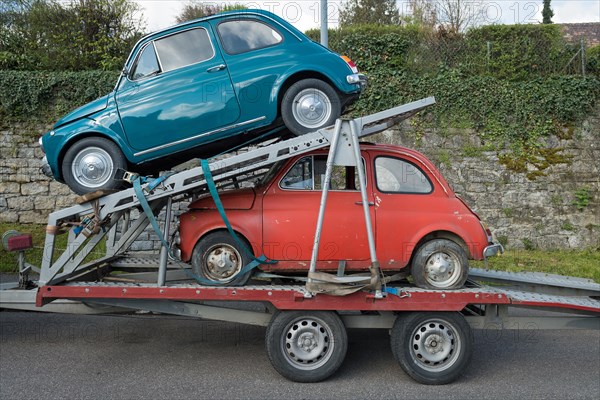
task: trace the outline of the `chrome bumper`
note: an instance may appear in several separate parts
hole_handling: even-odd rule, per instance
[[[504,250],[503,246],[499,243],[495,243],[493,244],[488,246],[484,249],[483,254],[484,259],[495,256],[499,254],[503,254]]]
[[[49,164],[48,164],[46,156],[44,156],[41,161],[41,165],[42,164],[40,168],[42,173],[47,176],[52,178],[54,177],[51,169]]]
[[[367,76],[363,74],[358,73],[356,74],[349,75],[345,78],[349,84],[359,84],[362,88],[366,87],[367,83]]]

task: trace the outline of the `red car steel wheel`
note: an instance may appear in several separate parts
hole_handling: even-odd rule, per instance
[[[425,243],[419,248],[414,256],[411,269],[413,278],[416,285],[423,288],[432,289],[458,289],[464,286],[468,275],[468,258],[463,248],[454,242],[446,239],[436,239]]]
[[[232,236],[227,232],[222,231],[209,234],[204,237],[198,242],[194,248],[191,259],[192,269],[196,274],[207,280],[214,282],[216,284],[227,284],[233,286],[242,286],[246,284],[250,278],[251,272],[240,275],[239,273],[251,260],[239,246]]]

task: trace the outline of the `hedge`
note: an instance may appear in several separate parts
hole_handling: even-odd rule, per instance
[[[329,47],[336,52],[350,56],[363,71],[372,72],[384,66],[406,71],[410,70],[421,74],[426,73],[435,74],[441,69],[448,68],[459,69],[464,73],[471,75],[490,75],[498,78],[518,81],[542,76],[563,75],[567,72],[580,72],[575,64],[575,69],[569,68],[569,62],[579,49],[579,44],[572,45],[564,41],[560,25],[547,24],[545,25],[492,25],[471,29],[465,34],[457,34],[441,30],[436,31],[422,27],[412,26],[357,26],[329,31]],[[600,72],[596,67],[597,49],[588,56],[588,69],[594,72]],[[314,40],[319,41],[320,31],[311,30],[306,33]]]
[[[25,71],[0,71],[0,116],[5,121],[12,120],[25,121],[48,122],[75,108],[110,92],[113,88],[118,77],[118,72],[94,71],[69,72]]]

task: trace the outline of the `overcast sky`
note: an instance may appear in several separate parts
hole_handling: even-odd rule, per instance
[[[302,31],[320,26],[320,0],[266,1],[221,1],[204,1],[204,3],[220,4],[241,3],[250,8],[258,8],[273,12],[287,20]],[[489,24],[539,23],[542,19],[541,15],[543,0],[501,0],[489,1],[473,0],[473,4],[478,5],[485,4],[486,20]],[[551,4],[554,11],[553,23],[564,23],[600,22],[600,0],[552,0]],[[136,0],[142,7],[149,31],[157,30],[174,24],[176,16],[187,2],[175,0]],[[340,1],[329,0],[328,20],[331,27],[337,26],[339,11]],[[407,10],[408,0],[397,0],[398,5],[401,11]]]

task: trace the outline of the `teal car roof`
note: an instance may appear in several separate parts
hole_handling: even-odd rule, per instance
[[[247,10],[236,10],[223,12],[176,24],[148,34],[139,39],[133,48],[132,53],[136,50],[141,43],[154,36],[160,37],[164,33],[171,31],[177,31],[182,30],[189,26],[192,26],[200,22],[208,21],[220,18],[225,18],[231,16],[235,16],[237,17],[246,15],[255,16],[261,16],[272,20],[281,25],[301,40],[308,39],[302,32],[280,17],[270,12],[258,9],[249,9]],[[128,59],[131,57],[131,53]]]

